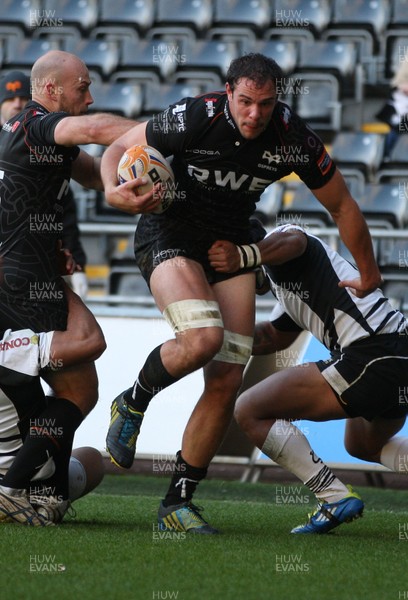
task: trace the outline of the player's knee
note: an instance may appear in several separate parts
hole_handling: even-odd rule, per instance
[[[221,348],[223,341],[223,331],[221,328],[210,327],[206,328],[189,330],[188,335],[181,334],[178,338],[178,343],[183,347],[184,353],[183,360],[190,370],[201,368],[208,363]]]
[[[247,400],[245,392],[237,399],[234,411],[234,417],[237,423],[242,430],[247,433],[251,430],[253,422],[253,415],[248,401]]]
[[[353,457],[362,460],[371,461],[372,452],[370,450],[362,440],[354,439],[345,439],[345,448],[348,453]]]

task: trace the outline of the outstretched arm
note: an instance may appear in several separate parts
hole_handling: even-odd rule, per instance
[[[351,195],[340,172],[337,170],[331,180],[320,189],[312,190],[314,195],[319,201],[330,213],[337,225],[342,239],[353,256],[361,277],[351,280],[346,280],[339,283],[339,287],[350,287],[357,297],[363,297],[379,287],[383,281],[374,257],[372,241],[367,224],[358,205]]]

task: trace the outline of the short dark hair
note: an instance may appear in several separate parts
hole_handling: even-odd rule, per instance
[[[283,79],[283,72],[280,66],[271,58],[259,53],[249,53],[235,59],[231,62],[227,73],[226,80],[233,91],[235,85],[240,79],[245,78],[249,79],[254,82],[257,87],[261,87],[271,80],[276,88],[278,80]]]

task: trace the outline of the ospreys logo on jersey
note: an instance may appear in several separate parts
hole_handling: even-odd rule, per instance
[[[211,98],[205,98],[206,112],[208,117],[213,117],[215,113],[215,104],[217,100],[218,99],[213,97]]]

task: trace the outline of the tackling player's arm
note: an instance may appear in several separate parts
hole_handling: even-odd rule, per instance
[[[107,146],[126,132],[133,128],[137,122],[132,120],[108,113],[99,113],[91,115],[68,116],[60,120],[55,127],[54,134],[55,144],[70,147],[68,146],[84,145],[93,143]]]
[[[311,191],[321,204],[328,210],[336,223],[341,237],[353,256],[361,277],[351,280],[346,280],[339,283],[339,287],[349,287],[359,297],[363,297],[379,287],[383,281],[374,256],[372,241],[366,222],[356,202],[351,195],[340,172],[337,169],[334,175],[323,187]]]
[[[242,268],[259,266],[260,264],[271,265],[279,265],[289,261],[302,255],[305,251],[307,244],[307,237],[303,232],[297,229],[290,229],[285,231],[277,231],[272,233],[256,244],[240,246],[225,240],[216,241],[209,250],[208,255],[211,266],[217,271],[224,272],[235,272]]]
[[[255,325],[253,348],[252,349],[252,355],[256,356],[261,355],[268,355],[287,348],[296,340],[300,332],[296,331],[284,331],[278,330],[272,322],[268,321],[263,321]]]

